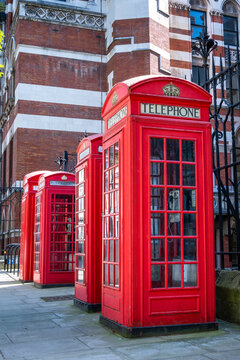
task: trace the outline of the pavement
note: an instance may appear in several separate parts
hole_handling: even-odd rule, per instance
[[[63,360],[67,359],[76,360],[82,359],[87,360],[128,360],[133,359],[142,360],[146,359],[157,360],[169,359],[174,360],[211,360],[240,360],[240,326],[219,320],[219,330],[217,331],[188,334],[131,339],[127,339],[113,333],[99,324],[99,314],[88,314],[81,311],[73,305],[72,296],[75,292],[73,287],[41,289],[35,288],[32,283],[23,284],[19,282],[17,277],[0,270],[0,360],[7,359],[28,360],[32,359]],[[54,297],[49,301],[43,300],[44,297]]]

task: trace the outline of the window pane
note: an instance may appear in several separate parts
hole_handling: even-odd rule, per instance
[[[83,283],[84,279],[84,271],[82,270],[78,270],[77,275],[78,273],[78,281],[79,283]]]
[[[225,16],[223,16],[223,24],[224,30],[235,31],[237,31],[238,27],[237,26],[237,18],[233,17]]]
[[[168,264],[168,287],[181,287],[181,264]]]
[[[228,31],[224,31],[224,44],[227,45],[233,46],[237,46],[237,33]]]
[[[162,185],[164,182],[164,168],[163,163],[151,163],[151,185]]]
[[[105,174],[105,187],[104,185],[105,191],[108,191],[108,173],[110,172],[106,171]]]
[[[165,240],[163,239],[151,239],[151,260],[154,261],[165,261]]]
[[[195,190],[187,189],[183,189],[183,210],[188,210],[188,211],[192,210],[196,210],[196,192]]]
[[[110,216],[110,224],[109,237],[113,237],[114,236],[113,231],[113,221],[114,217],[112,216]]]
[[[109,285],[112,286],[113,286],[113,266],[111,263],[109,266]]]
[[[179,169],[179,164],[172,164],[168,163],[167,166],[167,185],[178,185],[180,184]]]
[[[108,261],[108,240],[105,240],[104,243],[104,261]]]
[[[82,185],[79,185],[79,197],[83,196],[84,194],[84,184],[80,184]]]
[[[115,212],[119,212],[119,192],[117,191],[115,191]]]
[[[183,175],[182,173],[183,179],[183,185],[186,186],[195,186],[195,165],[182,164],[182,169]]]
[[[109,261],[113,262],[113,240],[110,240],[109,242],[110,254]]]
[[[191,10],[190,12],[191,20],[191,24],[194,25],[198,25],[202,26],[205,25],[205,13],[201,11]]]
[[[155,138],[151,138],[151,159],[154,160],[163,160],[164,158],[163,153],[164,155],[164,146],[163,139]]]
[[[119,215],[115,216],[115,237],[118,238],[119,236],[119,216],[117,216]]]
[[[151,216],[151,235],[164,235],[164,214],[156,213],[152,213]]]
[[[82,242],[78,242],[78,253],[84,253],[84,242],[80,241]]]
[[[168,248],[168,261],[181,261],[181,239],[175,238],[171,238],[167,240]]]
[[[105,194],[104,198],[105,196],[105,212],[103,213],[108,214],[109,212],[109,195],[107,194]]]
[[[111,191],[113,188],[113,174],[114,170],[112,169],[111,168],[110,173],[109,188]]]
[[[183,215],[184,225],[184,235],[188,235],[186,236],[192,235],[196,235],[196,215],[194,214],[185,214]]]
[[[178,189],[167,189],[167,209],[170,210],[180,210],[180,190]]]
[[[119,144],[117,143],[116,142],[114,146],[115,152],[115,165],[119,163]]]
[[[84,198],[80,198],[79,201],[79,211],[84,209]]]
[[[106,149],[104,153],[105,165],[105,169],[107,169],[109,165],[108,160],[108,149]]]
[[[113,166],[113,146],[114,145],[110,146],[110,163],[109,161],[110,167]]]
[[[197,286],[197,264],[184,264],[184,287],[190,287]]]
[[[118,262],[119,260],[119,241],[117,240],[115,240],[115,262]]]
[[[110,213],[113,213],[114,211],[114,203],[113,199],[114,201],[113,192],[112,192],[108,195],[110,195]]]
[[[173,236],[181,235],[180,234],[181,230],[180,221],[180,214],[178,213],[174,214],[168,214],[168,232],[167,230],[168,235]]]
[[[119,187],[119,168],[118,165],[115,169],[115,189]]]
[[[110,218],[106,217],[105,216],[104,222],[105,226],[104,224],[104,234],[105,238],[108,238],[108,219]]]
[[[196,261],[197,257],[196,256],[196,239],[184,239],[184,260],[187,261]]]
[[[164,189],[162,188],[151,188],[151,210],[163,210],[164,208]]]
[[[108,264],[104,264],[104,284],[107,285],[108,285]]]
[[[159,264],[161,265],[157,265],[153,264],[155,265],[151,265],[151,287],[154,288],[164,288],[165,286],[165,265]]]
[[[83,256],[78,256],[78,268],[83,268]]]
[[[179,140],[173,139],[167,139],[167,160],[179,160]]]
[[[115,265],[115,286],[118,287],[119,287],[119,270],[118,265]]]
[[[194,162],[195,160],[195,145],[194,141],[183,140],[182,143],[182,160],[185,161]]]
[[[84,237],[84,227],[82,226],[78,228],[78,239],[83,239]]]
[[[84,169],[83,169],[79,171],[79,183],[80,183],[84,181]]]

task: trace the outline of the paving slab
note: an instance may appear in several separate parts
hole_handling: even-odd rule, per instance
[[[99,322],[99,313],[93,314],[88,314],[75,307],[72,300],[45,302],[42,297],[70,295],[74,293],[74,287],[42,289],[37,289],[31,283],[23,284],[16,279],[0,271],[0,360],[82,360],[132,360],[214,360],[240,360],[240,326],[223,321],[219,322],[221,330],[208,332],[128,339],[112,333],[110,329],[103,327]]]

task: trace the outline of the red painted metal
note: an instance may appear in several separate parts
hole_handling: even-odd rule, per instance
[[[82,306],[85,310],[90,311],[99,310],[101,301],[101,272],[102,260],[101,241],[102,235],[101,216],[102,184],[102,135],[97,134],[83,139],[80,143],[77,150],[76,183],[76,253],[75,276],[75,300],[75,304]]]
[[[160,326],[182,324],[203,324],[215,322],[214,244],[213,225],[212,161],[211,142],[211,126],[209,122],[209,107],[211,103],[211,95],[198,86],[185,80],[169,77],[146,77],[141,79],[132,79],[114,86],[108,95],[102,110],[102,115],[105,121],[105,133],[103,137],[104,177],[104,196],[120,197],[116,207],[111,214],[105,203],[103,210],[103,270],[102,317],[129,328]],[[110,153],[114,152],[115,143],[118,149],[117,161],[114,156],[110,165]],[[117,166],[117,177],[111,186],[111,178]],[[161,109],[154,104],[163,105]],[[166,96],[163,90],[168,91]],[[153,104],[149,106],[140,104]]]
[[[35,195],[37,191],[38,187],[38,178],[46,171],[35,171],[24,176],[23,183],[23,193],[21,205],[21,227],[20,250],[19,278],[23,282],[33,281],[33,267],[34,245],[34,229],[35,207]]]
[[[38,191],[36,195],[35,226],[34,243],[34,274],[33,278],[35,286],[43,287],[57,285],[65,285],[74,283],[75,243],[75,175],[70,173],[58,171],[44,174],[39,178],[38,187]]]

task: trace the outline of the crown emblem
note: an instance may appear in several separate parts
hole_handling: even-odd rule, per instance
[[[163,91],[164,95],[169,96],[179,96],[180,92],[179,88],[172,84],[172,81],[170,84],[166,85],[163,87]]]
[[[112,99],[112,105],[115,105],[116,104],[118,100],[118,96],[117,92],[114,92]]]
[[[67,176],[65,175],[64,174],[61,178],[61,180],[67,180]]]

